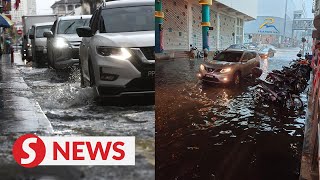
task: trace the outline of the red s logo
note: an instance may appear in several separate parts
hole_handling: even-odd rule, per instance
[[[46,152],[46,150],[44,142],[37,136],[33,134],[27,134],[18,138],[15,142],[13,148],[13,155],[16,162],[20,165],[27,168],[32,168],[38,166],[43,160],[45,156]]]

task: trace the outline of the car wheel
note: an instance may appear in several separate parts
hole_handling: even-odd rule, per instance
[[[93,87],[95,84],[94,70],[93,69],[92,63],[93,62],[89,61],[89,66],[88,64],[89,68],[88,66],[90,78],[90,87]]]
[[[240,72],[236,72],[233,77],[233,86],[237,87],[238,86],[241,84],[241,76]]]

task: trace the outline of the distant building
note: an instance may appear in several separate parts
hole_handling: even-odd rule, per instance
[[[300,35],[295,33],[293,29],[293,25],[294,19],[301,19],[306,18],[305,0],[267,0],[258,0],[258,16],[256,20],[248,22],[246,22],[244,27],[245,31],[245,42],[252,42],[272,44],[280,47],[280,44],[291,45],[296,39]]]
[[[22,16],[29,15],[35,15],[37,14],[36,9],[36,0],[21,0],[20,3],[18,10],[14,9],[14,5],[16,2],[16,0],[11,0],[11,10],[10,15],[11,13],[12,20],[15,24],[15,26],[17,29],[21,29],[22,27]]]
[[[185,51],[190,49],[190,45],[201,49],[203,45],[202,16],[202,7],[199,0],[162,0],[163,9],[162,10],[164,14],[163,31],[163,42],[164,50],[174,50]],[[243,43],[243,25],[245,21],[255,20],[257,13],[257,5],[256,0],[245,0],[241,1],[237,0],[217,0],[215,1],[211,1],[209,18],[210,16],[210,25],[211,29],[208,34],[208,42],[209,50],[224,49],[232,44]],[[156,39],[156,43],[161,40]]]
[[[81,4],[80,0],[61,0],[56,2],[51,6],[53,13],[59,16],[64,16],[70,14],[74,14],[75,10],[81,6]]]

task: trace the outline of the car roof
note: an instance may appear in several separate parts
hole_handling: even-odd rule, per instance
[[[84,19],[91,19],[92,15],[81,15],[77,16],[63,16],[58,18],[58,20],[68,20],[79,19],[83,18]]]
[[[247,50],[239,49],[227,49],[223,52],[244,52]]]
[[[256,51],[252,50],[238,49],[228,49],[223,52],[242,52],[240,53],[249,52],[255,52],[256,54]]]
[[[138,6],[146,5],[150,5],[154,6],[155,2],[154,0],[114,0],[116,1],[112,1],[106,2],[104,6],[102,6],[102,9],[107,9],[121,7]]]
[[[43,26],[53,25],[54,22],[46,22],[44,23],[37,23],[32,25],[36,27]]]

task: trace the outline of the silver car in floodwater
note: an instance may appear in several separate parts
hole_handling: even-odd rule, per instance
[[[82,38],[77,35],[76,30],[78,27],[87,26],[89,23],[91,15],[83,15],[79,16],[69,16],[59,17],[55,22],[50,32],[46,32],[44,36],[48,38],[47,42],[48,58],[48,64],[55,69],[64,69],[79,63],[79,48]]]
[[[49,32],[52,27],[53,23],[54,22],[49,22],[45,23],[39,23],[32,25],[31,30],[32,34],[29,34],[29,39],[31,39],[31,46],[30,46],[32,50],[32,60],[35,64],[40,65],[47,63],[47,38],[43,36],[45,32]]]
[[[215,57],[211,60],[206,61],[200,65],[200,69],[198,74],[198,78],[206,82],[230,84],[238,85],[241,81],[241,77],[247,76],[251,74],[253,68],[260,67],[260,63],[261,59],[256,51],[243,50],[235,49],[229,49],[222,52]]]
[[[80,49],[80,61],[81,83],[82,87],[88,86],[95,87],[98,96],[107,97],[117,97],[125,95],[144,95],[149,94],[153,95],[155,91],[154,87],[155,69],[155,56],[154,52],[155,42],[154,4],[154,0],[142,0],[136,1],[121,0],[115,1],[107,2],[94,13],[89,27],[77,28],[78,36],[84,37]]]

